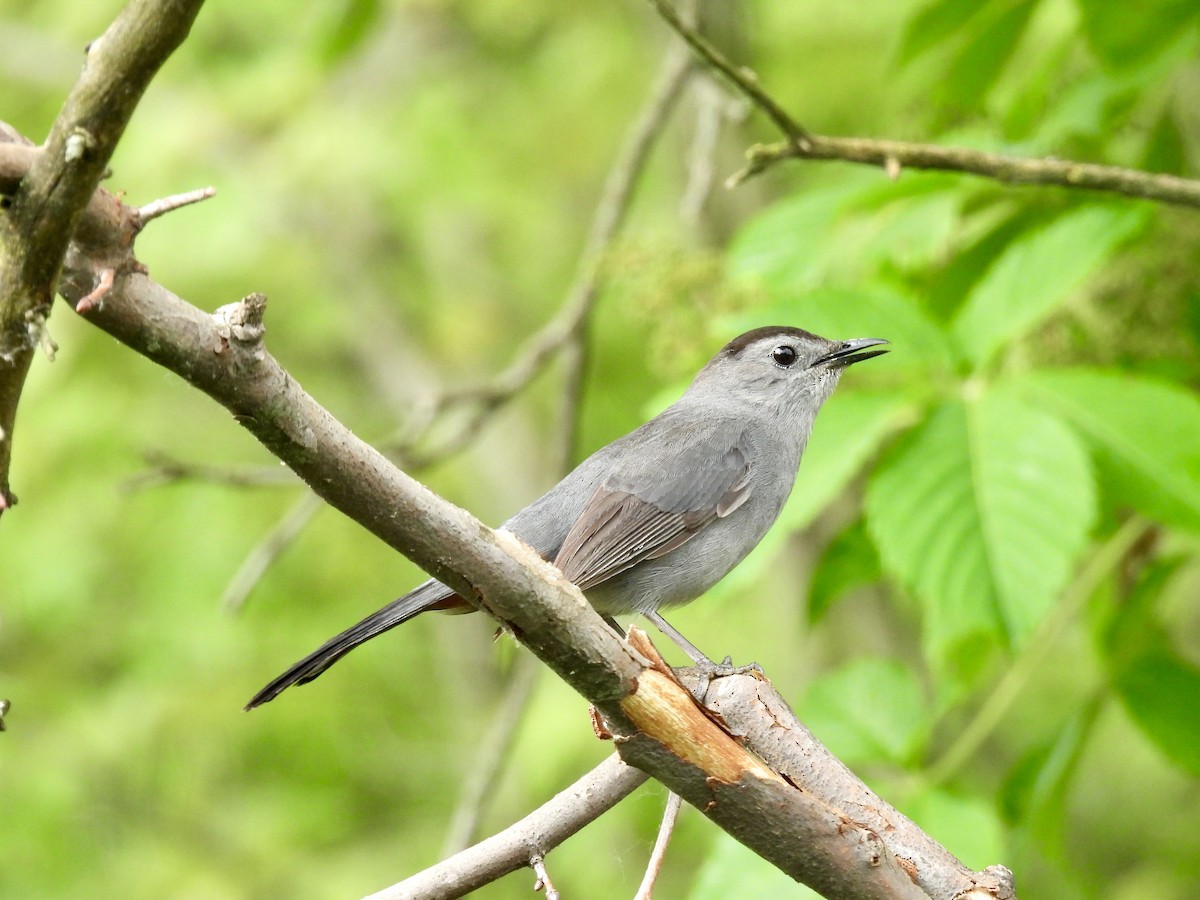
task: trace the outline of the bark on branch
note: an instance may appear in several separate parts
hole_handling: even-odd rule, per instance
[[[459,897],[514,871],[528,866],[534,856],[543,856],[629,795],[647,780],[647,774],[625,764],[614,754],[537,810],[500,832],[399,883],[371,895],[367,900],[402,900],[409,897],[436,900]]]
[[[45,330],[62,262],[84,208],[96,200],[96,188],[144,90],[166,59],[183,42],[204,0],[132,0],[103,35],[88,45],[84,69],[56,120],[41,152],[34,154],[16,189],[4,192],[6,215],[0,218],[0,243],[5,249],[0,275],[0,514],[16,501],[8,488],[13,428],[22,389],[37,346],[53,347]],[[125,236],[130,242],[136,229]]]

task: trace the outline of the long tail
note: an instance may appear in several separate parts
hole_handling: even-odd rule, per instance
[[[253,696],[244,708],[250,710],[271,700],[288,687],[312,681],[333,664],[356,647],[426,611],[440,609],[471,608],[454,591],[437,581],[429,580],[406,595],[392,602],[326,642],[269,683]]]

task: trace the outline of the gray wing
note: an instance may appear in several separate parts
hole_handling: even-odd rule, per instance
[[[614,472],[595,491],[563,541],[554,563],[565,576],[584,591],[646,560],[659,558],[678,548],[716,519],[729,515],[749,498],[752,486],[749,453],[739,436],[731,445],[703,445],[649,459],[638,472]]]

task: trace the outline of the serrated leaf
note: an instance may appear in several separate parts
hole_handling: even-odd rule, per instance
[[[910,421],[915,414],[915,405],[911,399],[899,392],[879,393],[849,391],[836,394],[819,413],[812,437],[805,451],[794,488],[777,522],[747,558],[713,590],[720,593],[741,591],[771,564],[777,549],[791,533],[808,525],[841,493],[887,436]]]
[[[879,581],[882,573],[877,551],[867,535],[864,522],[858,520],[831,541],[817,562],[809,592],[808,614],[810,623],[818,622],[834,604],[846,594],[855,589]]]
[[[899,662],[874,659],[859,659],[811,682],[801,707],[801,717],[814,733],[832,752],[849,765],[889,762],[905,765],[912,763],[922,751],[930,725],[928,708],[920,686],[908,667]]]
[[[1052,606],[1086,540],[1095,512],[1094,488],[1086,452],[1068,427],[1007,391],[993,390],[974,400],[946,403],[877,469],[867,488],[867,522],[886,568],[895,573],[923,602],[925,631],[934,658],[945,663],[971,639],[992,635],[1019,644],[1037,625]]]
[[[1038,323],[1065,301],[1097,271],[1115,248],[1146,224],[1149,213],[1145,207],[1090,204],[1066,214],[1049,224],[1011,243],[972,290],[952,327],[967,355],[981,366],[1007,342]]]
[[[945,329],[925,312],[917,299],[898,290],[873,285],[859,290],[828,288],[794,294],[764,310],[756,311],[753,316],[730,317],[723,330],[733,332],[750,328],[768,321],[797,322],[810,331],[835,339],[855,337],[881,337],[891,342],[890,355],[879,363],[893,369],[897,367],[944,371],[953,369],[959,363],[955,349]]]
[[[1104,470],[1106,485],[1119,501],[1163,522],[1191,529],[1200,529],[1200,402],[1194,394],[1175,385],[1135,376],[1098,370],[1072,369],[1035,372],[1019,384],[1041,403],[1053,409],[1076,428],[1097,451],[1098,464]]]

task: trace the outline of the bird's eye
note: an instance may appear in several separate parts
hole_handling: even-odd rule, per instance
[[[781,367],[786,368],[790,367],[797,361],[797,353],[793,347],[786,345],[782,345],[773,350],[771,356],[774,362]]]

